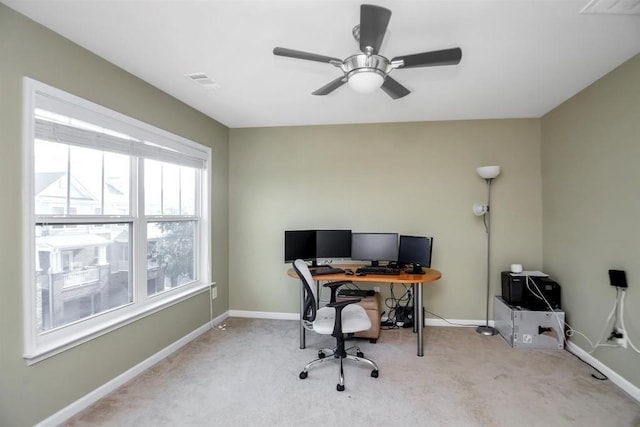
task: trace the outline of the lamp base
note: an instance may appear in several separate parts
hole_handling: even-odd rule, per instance
[[[492,336],[497,334],[498,332],[496,329],[490,326],[486,325],[487,326],[479,326],[476,328],[476,332],[483,335],[488,336]]]

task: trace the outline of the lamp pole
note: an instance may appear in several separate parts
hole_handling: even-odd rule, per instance
[[[489,325],[489,314],[490,292],[490,268],[491,240],[490,236],[491,220],[490,214],[491,198],[491,185],[494,178],[485,178],[487,185],[488,192],[487,203],[487,209],[484,216],[484,220],[487,237],[487,262],[486,301],[486,321],[485,325],[479,326],[476,328],[476,332],[488,336],[492,336],[497,334],[497,330]]]

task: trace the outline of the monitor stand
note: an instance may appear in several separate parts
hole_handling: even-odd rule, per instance
[[[318,265],[317,260],[312,260],[311,263],[312,264],[308,267],[311,269],[319,269],[332,267],[330,265],[326,264],[319,264]]]

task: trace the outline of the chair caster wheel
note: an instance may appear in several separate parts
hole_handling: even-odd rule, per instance
[[[318,358],[321,359],[325,358],[326,356],[326,355],[323,351],[319,351],[318,354]]]
[[[337,384],[336,390],[340,392],[345,390],[345,386],[340,384]]]
[[[359,350],[356,354],[356,356],[360,358],[364,358],[364,353],[360,351]]]
[[[379,374],[379,371],[377,370],[373,370],[371,373],[371,377],[376,378],[378,378]]]
[[[308,375],[308,373],[304,371],[302,371],[301,373],[300,371],[299,378],[302,379],[306,379]]]

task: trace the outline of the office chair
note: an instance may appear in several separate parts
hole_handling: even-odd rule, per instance
[[[332,356],[333,360],[339,359],[340,365],[339,382],[336,387],[339,392],[345,390],[344,381],[343,360],[347,359],[365,363],[373,368],[371,376],[376,379],[379,373],[377,364],[366,358],[359,348],[355,346],[345,349],[345,339],[348,334],[368,330],[371,326],[371,322],[364,308],[355,303],[360,302],[359,298],[336,302],[336,289],[350,281],[329,282],[322,286],[331,288],[331,302],[324,307],[318,308],[318,298],[315,283],[307,265],[303,260],[299,259],[292,264],[301,281],[304,288],[304,308],[302,316],[306,326],[317,333],[325,335],[331,335],[336,338],[336,349],[323,349],[318,352],[318,359],[312,361],[306,365],[299,375],[300,380],[307,378],[309,368],[317,364],[323,363]],[[349,352],[355,349],[355,354]]]

